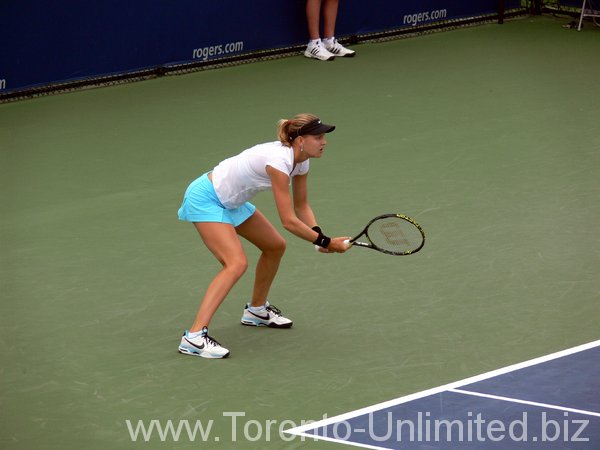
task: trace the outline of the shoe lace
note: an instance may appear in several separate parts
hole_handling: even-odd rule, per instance
[[[221,345],[218,341],[207,334],[205,334],[204,337],[204,339],[207,345],[212,347],[221,346]]]
[[[270,305],[266,307],[266,310],[278,316],[282,316],[282,311],[280,310],[276,307],[272,305]]]

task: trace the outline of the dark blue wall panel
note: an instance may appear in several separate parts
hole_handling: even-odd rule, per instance
[[[48,1],[36,0],[1,0],[0,5],[0,94],[38,86],[128,72],[175,64],[221,58],[261,50],[281,48],[301,44],[307,41],[304,0],[126,0],[105,0],[94,2],[75,0]],[[341,0],[338,18],[337,36],[363,34],[426,24],[432,22],[495,13],[498,0],[370,0]],[[507,0],[507,8],[519,7],[519,0]]]

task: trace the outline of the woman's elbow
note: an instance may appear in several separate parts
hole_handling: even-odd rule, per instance
[[[285,229],[290,232],[293,232],[296,228],[296,221],[295,221],[291,219],[282,219],[281,223],[284,228]]]

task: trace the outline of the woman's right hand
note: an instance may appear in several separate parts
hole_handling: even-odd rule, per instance
[[[347,242],[351,237],[337,237],[331,239],[329,246],[325,249],[320,249],[318,250],[324,253],[343,253],[348,250],[350,246]]]

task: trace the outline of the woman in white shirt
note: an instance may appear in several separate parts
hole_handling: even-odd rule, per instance
[[[233,286],[246,271],[248,264],[239,235],[260,249],[262,253],[257,263],[253,295],[244,310],[241,321],[245,325],[290,328],[293,321],[283,316],[282,312],[267,301],[268,293],[285,250],[286,242],[277,230],[249,200],[260,191],[272,190],[282,225],[291,233],[320,247],[319,251],[327,253],[335,252],[342,253],[347,250],[346,237],[328,238],[320,229],[308,201],[307,190],[307,177],[310,159],[322,157],[326,143],[325,134],[334,130],[335,126],[325,124],[313,114],[300,114],[289,120],[281,119],[277,125],[278,141],[257,145],[221,162],[211,171],[194,180],[187,189],[178,215],[180,220],[192,222],[207,247],[222,265],[222,269],[208,286],[192,327],[184,333],[179,346],[179,353],[210,358],[226,358],[230,352],[208,334],[208,326],[212,317]],[[288,189],[292,185],[292,196]]]

